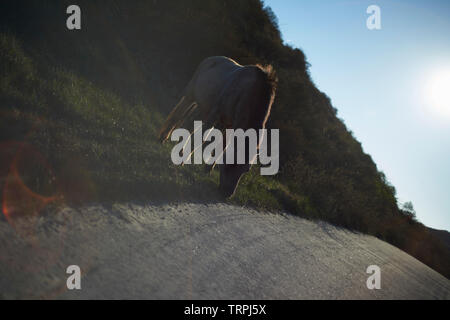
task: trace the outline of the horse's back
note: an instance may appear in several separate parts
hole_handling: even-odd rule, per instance
[[[228,69],[228,68],[232,69],[238,67],[242,67],[242,65],[241,65],[232,59],[224,56],[210,56],[212,57],[205,58],[200,64],[198,68],[201,69],[209,69],[213,68],[218,69]]]
[[[219,56],[216,56],[207,58],[201,62],[194,76],[192,86],[196,101],[201,105],[209,105],[214,104],[216,99],[220,94],[223,88],[231,76],[235,72],[243,67],[230,58]]]
[[[201,104],[207,104],[216,103],[215,99],[224,94],[224,91],[229,91],[229,93],[238,89],[247,90],[248,86],[254,84],[260,78],[261,70],[256,66],[243,66],[231,59],[223,56],[215,56],[204,59],[198,67],[193,80],[193,87],[195,94],[195,99]]]

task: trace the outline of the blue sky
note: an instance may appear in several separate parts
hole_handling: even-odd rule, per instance
[[[433,228],[450,230],[450,94],[450,81],[445,81],[450,74],[450,1],[402,0],[377,1],[311,0],[265,0],[265,4],[271,7],[278,18],[283,38],[286,43],[303,50],[311,66],[310,71],[313,80],[317,87],[329,96],[340,117],[363,145],[364,151],[372,156],[378,167],[396,188],[399,202],[412,201],[420,221]],[[379,5],[381,12],[381,30],[368,30],[366,25],[368,5]],[[439,94],[434,93],[440,85]]]

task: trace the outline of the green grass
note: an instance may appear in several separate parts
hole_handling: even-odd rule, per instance
[[[14,38],[6,35],[0,35],[1,51],[0,63],[4,71],[0,76],[0,94],[2,98],[2,135],[10,139],[25,141],[34,146],[49,162],[56,176],[55,192],[62,193],[65,199],[71,203],[90,201],[120,201],[124,200],[155,201],[223,201],[218,189],[219,174],[217,169],[209,173],[204,165],[174,166],[170,158],[172,143],[161,145],[157,140],[158,130],[164,118],[154,105],[141,103],[130,105],[113,93],[101,89],[90,82],[64,70],[53,68],[45,72],[40,72],[31,59],[27,57]],[[289,195],[286,188],[276,180],[259,175],[259,168],[255,167],[242,180],[232,203],[274,210],[286,208],[279,200],[281,195],[290,201],[301,201]],[[23,173],[31,188],[39,193],[39,188],[36,182],[44,177],[33,177],[34,171],[28,168]],[[12,127],[22,129],[14,133]]]

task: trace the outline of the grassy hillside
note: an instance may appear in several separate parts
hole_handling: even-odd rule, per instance
[[[96,201],[142,200],[147,201],[222,201],[217,189],[219,173],[207,174],[203,166],[175,167],[170,160],[170,145],[161,146],[157,142],[157,129],[179,98],[184,86],[201,60],[211,55],[226,55],[242,63],[272,63],[277,71],[279,79],[277,95],[268,126],[280,129],[280,173],[273,177],[261,177],[256,167],[243,179],[232,202],[267,209],[283,209],[310,219],[323,219],[348,228],[375,235],[401,248],[448,277],[450,273],[450,254],[439,239],[414,219],[411,213],[398,207],[394,188],[386,179],[337,115],[328,97],[314,86],[308,73],[308,64],[302,51],[283,44],[274,14],[258,0],[124,1],[77,1],[82,11],[82,30],[70,32],[65,26],[67,1],[2,1],[0,9],[0,128],[2,150],[1,167],[2,190],[11,178],[11,163],[16,163],[24,183],[36,194],[47,195],[57,194],[59,201],[74,204]]]

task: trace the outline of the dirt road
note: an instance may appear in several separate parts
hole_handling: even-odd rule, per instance
[[[450,299],[450,281],[404,252],[376,238],[351,232],[322,222],[313,222],[287,215],[257,212],[253,210],[224,204],[139,205],[135,204],[117,204],[112,206],[92,205],[81,209],[65,208],[58,212],[39,217],[25,234],[19,225],[12,226],[5,221],[0,221],[0,298],[16,298],[101,299],[106,298],[191,299]],[[66,267],[77,264],[82,269],[81,290],[66,290]],[[366,270],[369,265],[378,265],[381,269],[381,290],[368,290],[366,284],[367,276]]]

